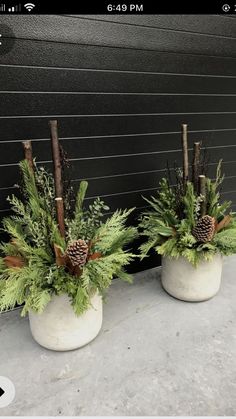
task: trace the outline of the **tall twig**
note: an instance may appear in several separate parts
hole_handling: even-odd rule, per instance
[[[32,149],[32,144],[30,140],[27,140],[22,142],[24,150],[25,158],[28,162],[30,168],[33,173],[34,171],[34,163]]]
[[[182,124],[182,141],[183,159],[183,181],[185,188],[189,177],[188,160],[188,148],[187,129],[187,124]]]
[[[198,178],[200,170],[200,142],[195,142],[194,145],[193,159],[192,168],[192,180],[194,187],[194,189],[197,193],[198,189]]]
[[[205,215],[206,215],[206,179],[205,175],[200,175],[199,178],[199,192],[202,197],[201,207],[200,211],[201,217]]]
[[[54,170],[55,192],[56,196],[55,203],[56,201],[57,218],[60,234],[61,232],[62,237],[65,237],[65,230],[64,211],[63,192],[62,171],[61,166],[60,149],[58,135],[57,120],[51,120],[49,121],[51,136],[52,154],[53,158]]]
[[[210,162],[211,159],[209,158],[211,157],[209,151],[205,146],[202,150],[201,154],[200,165],[200,173],[203,174],[207,177],[208,177],[209,166]]]
[[[57,214],[57,219],[60,232],[63,238],[64,236],[65,238],[65,229],[64,212],[64,202],[62,197],[57,197],[55,198]]]

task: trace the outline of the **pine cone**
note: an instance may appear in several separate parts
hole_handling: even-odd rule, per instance
[[[205,215],[198,221],[192,232],[193,235],[199,242],[204,243],[211,241],[214,235],[215,229],[215,219],[209,215]]]
[[[72,265],[75,266],[83,267],[85,264],[87,259],[88,253],[88,246],[87,244],[84,240],[80,239],[74,241],[67,247],[66,254],[68,257]]]

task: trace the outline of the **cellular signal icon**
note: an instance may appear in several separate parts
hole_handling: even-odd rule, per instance
[[[19,5],[21,4],[17,5],[7,8],[7,11],[10,12],[20,12],[21,10],[21,5]],[[2,11],[1,8],[0,11]]]
[[[35,4],[31,3],[28,3],[24,4],[24,7],[29,11],[27,12],[31,12],[31,11],[35,6]]]

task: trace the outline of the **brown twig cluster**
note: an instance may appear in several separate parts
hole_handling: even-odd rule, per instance
[[[192,178],[191,180],[193,184],[195,192],[202,197],[201,203],[201,207],[200,212],[202,218],[206,213],[206,175],[201,173],[201,142],[195,142],[193,151],[192,172]],[[183,183],[186,188],[186,184],[189,179],[189,172],[188,145],[187,128],[187,124],[182,124],[182,139],[183,161]]]
[[[51,138],[51,143],[54,172],[55,194],[55,203],[57,215],[57,220],[60,233],[62,237],[65,237],[65,221],[64,206],[63,191],[62,168],[62,150],[60,144],[59,144],[57,120],[50,120],[49,122]],[[28,162],[33,173],[34,171],[34,163],[32,147],[32,142],[29,140],[22,142],[24,150],[25,158]]]
[[[189,162],[188,133],[188,128],[187,124],[182,124],[181,130],[182,157],[183,156],[182,168],[175,162],[173,168],[170,168],[167,161],[167,177],[169,181],[169,184],[175,191],[177,213],[181,219],[183,215],[183,203],[182,199],[185,194],[187,182],[190,181],[193,183],[194,190],[196,194],[202,197],[201,208],[200,212],[203,217],[206,213],[206,178],[209,162],[209,157],[206,149],[202,149],[202,142],[194,142],[193,151],[193,156],[191,168]]]
[[[55,204],[58,228],[60,233],[64,239],[66,235],[65,226],[65,210],[66,198],[70,192],[70,188],[66,187],[64,192],[63,181],[63,172],[65,167],[68,167],[68,158],[62,147],[59,143],[57,120],[50,120],[49,123],[51,139],[51,143],[52,155],[54,170],[55,200]],[[61,248],[54,243],[54,251],[57,265],[65,267],[71,275],[80,276],[82,269],[82,265],[78,265],[74,266],[69,254],[62,252]],[[21,143],[23,144],[25,158],[28,162],[33,174],[35,170],[35,163],[33,157],[32,145],[31,141],[28,140]],[[84,263],[92,259],[96,259],[101,257],[101,253],[97,252],[91,252],[91,247],[95,243],[89,242],[87,252],[84,256]],[[9,266],[16,266],[20,267],[21,261],[19,258],[15,258],[8,256],[10,257],[5,258],[5,262],[9,264]],[[76,247],[78,242],[74,241],[71,245]],[[81,251],[83,246],[79,243],[81,246]],[[81,240],[77,241],[81,243]]]

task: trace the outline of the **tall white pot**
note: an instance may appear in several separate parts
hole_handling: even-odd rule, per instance
[[[91,307],[81,315],[77,316],[74,312],[68,296],[64,294],[59,296],[53,296],[52,299],[46,307],[42,314],[38,314],[32,311],[29,312],[29,319],[31,331],[34,338],[40,345],[49,349],[59,351],[63,351],[72,350],[84,346],[95,338],[101,329],[103,313],[102,298],[100,295],[96,294],[91,298]]]
[[[210,262],[204,260],[199,263],[196,268],[183,257],[179,257],[178,259],[167,257],[162,257],[162,286],[168,293],[178,299],[193,302],[203,301],[212,298],[219,290],[221,282],[222,266],[222,255],[216,254]]]

